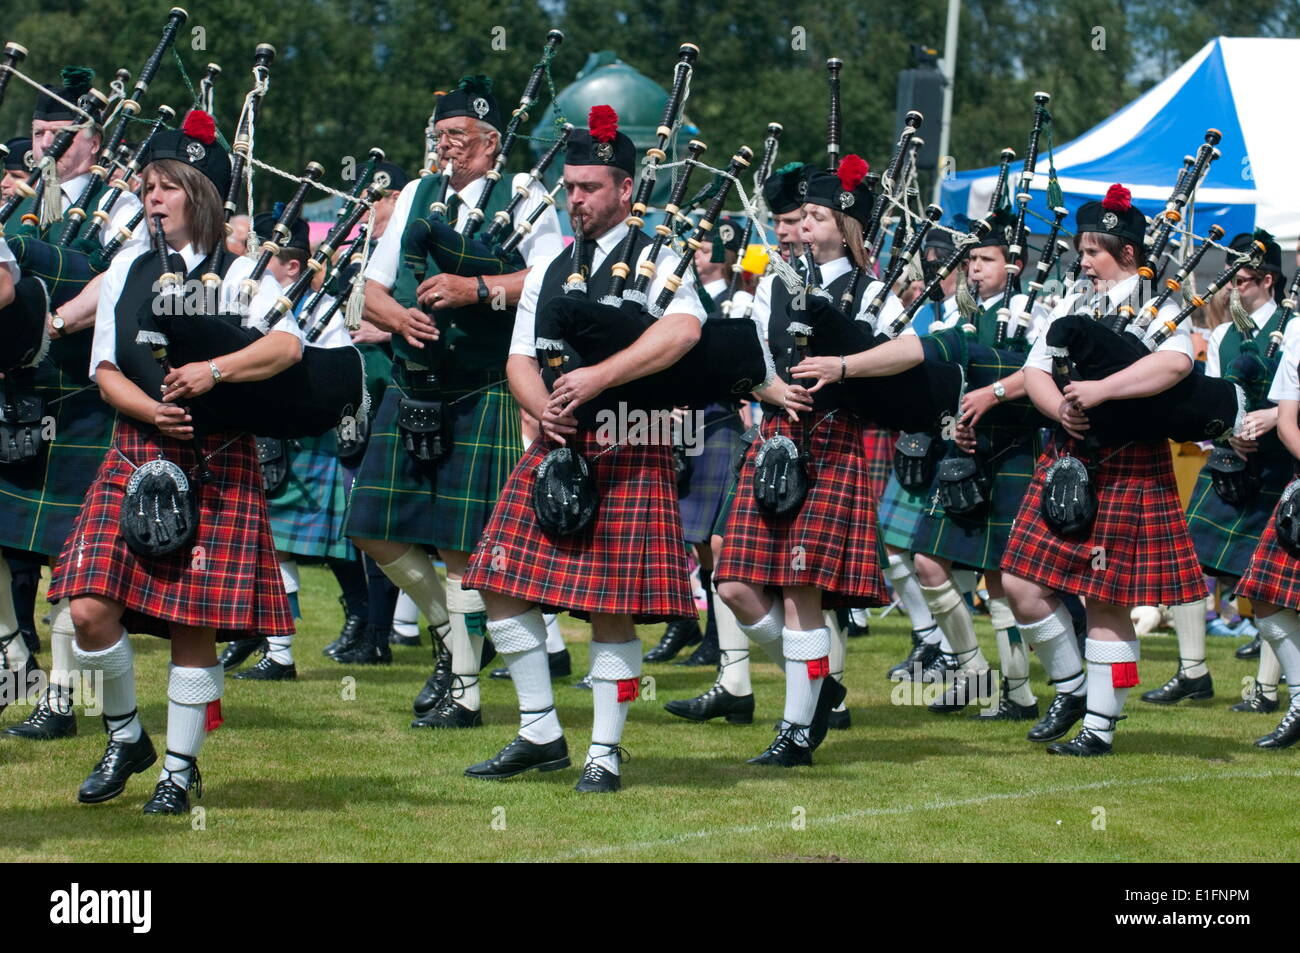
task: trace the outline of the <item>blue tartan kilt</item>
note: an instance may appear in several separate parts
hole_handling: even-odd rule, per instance
[[[1026,440],[1023,446],[1018,446],[991,460],[991,496],[989,510],[982,518],[974,520],[948,517],[940,506],[933,515],[923,514],[917,524],[913,539],[912,551],[935,556],[964,567],[980,570],[997,570],[1013,524],[1024,496],[1032,482],[1036,458],[1032,440]]]
[[[1261,489],[1257,496],[1240,509],[1223,501],[1214,490],[1209,472],[1203,466],[1194,487],[1188,512],[1188,527],[1198,559],[1204,569],[1213,574],[1237,577],[1244,575],[1283,490],[1292,478],[1293,462],[1289,456],[1268,455],[1261,459]]]
[[[48,358],[36,368],[36,389],[46,402],[45,415],[53,419],[53,437],[32,462],[19,465],[0,465],[0,546],[54,556],[60,553],[100,466],[112,442],[117,413],[101,398],[98,387],[79,377],[63,372]]]
[[[688,457],[691,463],[691,472],[685,492],[679,495],[679,504],[685,541],[692,543],[707,543],[720,513],[732,474],[732,462],[743,427],[738,411],[715,403],[704,409],[703,451],[698,455]]]
[[[345,474],[337,455],[337,447],[334,432],[319,436],[290,442],[289,474],[280,493],[267,499],[268,518],[276,550],[307,558],[352,559],[355,551],[343,534],[346,509]]]
[[[472,551],[510,474],[523,452],[519,409],[504,382],[448,407],[452,449],[431,471],[420,466],[405,449],[396,422],[404,387],[396,380],[386,390],[371,431],[369,442],[349,496],[345,532],[348,537],[405,542],[441,549]],[[450,403],[465,395],[465,391],[448,391],[443,397]]]
[[[885,545],[909,552],[913,551],[913,540],[924,516],[931,508],[932,489],[928,488],[920,493],[912,493],[903,489],[896,474],[891,473],[878,509],[878,516],[882,531],[881,536]]]

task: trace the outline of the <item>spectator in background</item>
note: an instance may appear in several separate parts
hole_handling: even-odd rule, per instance
[[[233,254],[242,255],[246,253],[251,221],[247,215],[234,215],[229,222],[230,231],[226,238],[226,249]]]

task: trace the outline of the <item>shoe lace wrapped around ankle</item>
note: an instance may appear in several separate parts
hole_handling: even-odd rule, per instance
[[[163,772],[166,776],[159,780],[168,784],[178,792],[182,794],[189,789],[194,789],[196,798],[203,798],[202,778],[195,758],[168,750],[165,757],[171,757],[186,762],[186,767],[174,770],[166,767],[164,762]],[[190,782],[188,787],[181,785],[173,779],[173,775],[180,774],[186,771],[190,771]],[[175,802],[175,797],[169,789],[166,795],[172,795],[170,799]],[[163,793],[157,791],[156,796]]]
[[[584,766],[583,773],[583,779],[598,779],[600,770],[607,770],[597,763],[598,759],[613,755],[619,765],[631,760],[630,754],[619,744],[606,744],[592,741],[592,746],[607,749],[606,754],[597,756],[588,760]]]

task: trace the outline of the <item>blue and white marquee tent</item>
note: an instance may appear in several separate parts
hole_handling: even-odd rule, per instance
[[[1086,202],[1103,197],[1111,183],[1120,182],[1131,190],[1135,204],[1150,217],[1163,209],[1186,154],[1194,154],[1209,127],[1223,133],[1217,158],[1197,194],[1193,228],[1200,236],[1215,222],[1230,236],[1262,226],[1286,247],[1295,246],[1300,230],[1300,130],[1292,112],[1300,55],[1300,39],[1219,37],[1211,41],[1169,77],[1117,113],[1074,140],[1055,148],[1055,166],[1070,213]],[[985,214],[996,178],[996,167],[961,172],[944,182],[942,204],[948,215],[961,212],[975,219]],[[1048,166],[1044,148],[1035,170],[1030,209],[1050,219],[1045,196]],[[1031,232],[1047,232],[1045,223],[1029,219]]]

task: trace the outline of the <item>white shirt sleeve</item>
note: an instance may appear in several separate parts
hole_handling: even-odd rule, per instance
[[[890,291],[886,296],[880,312],[871,323],[873,332],[884,333],[897,317],[906,311],[898,297]],[[860,307],[854,319],[866,321],[865,314],[867,306],[883,286],[881,281],[871,279],[862,295]],[[915,335],[916,332],[910,321],[899,335]]]
[[[113,259],[101,282],[94,326],[89,372],[90,381],[96,380],[96,371],[101,361],[116,365],[116,343],[115,312],[118,300],[123,290],[126,277],[132,263],[145,249],[143,243],[132,247],[124,247]]]
[[[319,337],[311,346],[326,348],[336,348],[351,345],[352,340],[345,324],[345,307],[340,307],[334,314]],[[323,295],[306,324],[309,329],[312,325],[316,317],[326,312],[333,305],[334,299],[331,295]]]
[[[282,289],[268,270],[264,274],[258,289],[249,306],[243,325],[248,327],[259,322],[271,312]],[[237,297],[241,281],[250,275],[256,263],[246,256],[239,256],[227,271],[222,285],[223,311],[236,312],[238,301]],[[302,342],[303,333],[295,316],[289,311],[267,330],[290,333]]]
[[[517,306],[515,320],[509,354],[536,358],[535,338],[536,314],[543,277],[556,256],[545,259],[540,259],[532,266],[525,279]]]
[[[3,235],[0,235],[0,267],[4,267],[8,272],[12,280],[16,282],[20,279],[21,275],[16,259],[4,238]]]
[[[98,237],[101,245],[106,245],[115,238],[120,230],[125,230],[131,219],[141,208],[140,200],[132,193],[123,193],[117,200],[111,213],[108,224],[100,230]],[[136,230],[138,234],[144,224],[143,218]],[[108,199],[106,194],[104,200]]]
[[[768,337],[768,330],[771,312],[772,285],[776,278],[774,274],[769,274],[760,279],[755,292],[752,316],[759,326],[762,338],[766,341]]]
[[[417,177],[406,184],[400,192],[396,205],[387,225],[368,261],[364,279],[375,281],[391,290],[396,283],[400,263],[402,235],[410,218],[415,192],[423,179]]]
[[[679,313],[691,314],[696,317],[702,325],[708,318],[695,285],[694,273],[689,267],[684,274],[681,283],[663,311],[662,314]],[[661,250],[656,263],[656,274],[649,287],[647,302],[653,306],[666,284],[666,280],[675,270],[679,261],[679,255],[666,247]],[[636,266],[647,258],[651,246],[646,246],[638,256]],[[633,276],[638,273],[635,266],[632,271]]]
[[[1284,400],[1300,401],[1300,377],[1298,377],[1298,366],[1300,366],[1300,325],[1293,321],[1288,323],[1285,335],[1281,360],[1267,398],[1275,403]]]
[[[1051,323],[1059,317],[1073,313],[1074,306],[1079,294],[1066,295],[1040,324],[1039,333],[1035,338],[1025,362],[1025,367],[1030,367],[1038,369],[1050,374],[1052,370],[1053,361],[1047,350],[1047,333]]]
[[[552,205],[544,212],[528,235],[520,241],[519,248],[521,255],[530,266],[544,258],[549,261],[564,250],[564,241],[557,214]],[[521,205],[515,216],[516,223],[526,220],[541,203],[547,191],[538,183],[534,182],[530,185],[529,196]],[[512,232],[508,231],[503,234],[503,238]]]
[[[1228,330],[1231,326],[1231,321],[1225,321],[1212,330],[1207,342],[1206,361],[1206,375],[1212,377],[1222,377],[1222,370],[1220,356],[1220,349]]]

